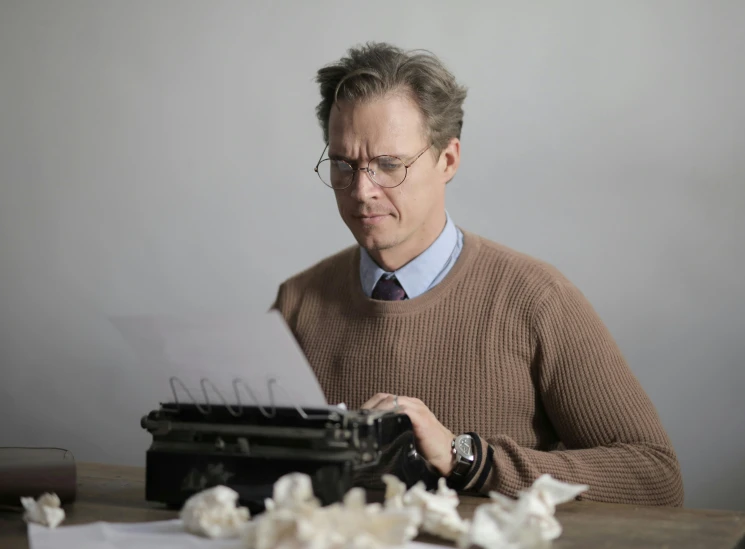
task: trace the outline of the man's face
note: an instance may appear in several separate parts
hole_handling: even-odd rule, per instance
[[[425,249],[439,234],[445,223],[444,205],[445,185],[455,172],[449,164],[444,151],[436,160],[434,151],[430,148],[410,167],[403,183],[395,188],[384,188],[377,185],[365,171],[356,172],[351,185],[345,189],[334,191],[341,216],[359,244],[370,252],[376,260],[388,256],[391,262],[406,263]],[[332,108],[329,123],[329,158],[346,160],[354,167],[366,167],[369,160],[381,155],[397,156],[407,165],[421,152],[430,145],[425,136],[421,114],[415,104],[408,98],[401,94],[359,103],[340,102]]]

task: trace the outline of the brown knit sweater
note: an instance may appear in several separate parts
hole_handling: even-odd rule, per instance
[[[493,490],[513,496],[545,472],[562,481],[587,484],[591,487],[580,499],[652,505],[683,505],[683,488],[677,458],[654,408],[601,320],[581,293],[553,267],[465,231],[461,255],[444,280],[419,298],[398,302],[375,301],[364,296],[359,279],[359,248],[352,247],[324,260],[281,284],[275,305],[287,321],[316,374],[329,402],[343,402],[355,410],[378,391],[420,398],[453,433],[475,433],[478,444],[477,462],[464,489],[484,493]]]

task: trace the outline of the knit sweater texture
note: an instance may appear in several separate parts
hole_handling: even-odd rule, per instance
[[[476,462],[462,491],[485,493],[493,490],[514,497],[545,472],[562,481],[590,485],[579,499],[646,505],[683,505],[683,489],[678,460],[652,403],[629,368],[612,336],[582,293],[552,266],[465,231],[463,252],[450,272],[437,286],[415,299],[395,302],[378,301],[365,297],[359,279],[359,247],[348,248],[282,283],[275,302],[308,359],[330,403],[342,402],[355,410],[376,393],[382,392],[420,398],[442,423],[454,433],[474,433],[477,444]]]

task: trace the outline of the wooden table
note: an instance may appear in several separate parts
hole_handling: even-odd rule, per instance
[[[661,548],[745,549],[745,513],[736,512],[646,507],[578,502],[572,502],[559,506],[556,516],[564,528],[564,534],[553,544],[556,549],[582,548],[625,549]],[[113,522],[139,522],[173,519],[178,513],[144,501],[144,468],[81,463],[78,466],[78,500],[66,508],[67,516],[66,525],[86,523],[99,520]],[[0,510],[0,549],[28,549],[26,529],[20,510]],[[462,516],[470,517],[477,505],[486,502],[483,498],[463,497],[459,509]],[[423,541],[436,541],[426,537]]]

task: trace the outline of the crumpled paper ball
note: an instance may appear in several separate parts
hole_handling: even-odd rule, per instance
[[[436,492],[428,492],[422,482],[416,484],[407,491],[404,483],[393,475],[383,475],[383,480],[386,485],[385,504],[386,508],[407,508],[416,510],[420,518],[420,527],[421,531],[452,541],[458,540],[469,528],[469,522],[461,518],[457,510],[459,499],[456,491],[447,487],[445,478],[439,478],[438,483],[438,488]]]
[[[237,507],[238,493],[230,488],[223,486],[215,486],[191,496],[185,503],[181,511],[180,516],[186,530],[195,534],[214,539],[234,538],[239,537],[249,521],[249,510],[244,507]]]
[[[529,489],[519,493],[516,500],[495,492],[490,493],[491,503],[480,505],[476,510],[469,530],[458,539],[458,547],[463,549],[475,545],[488,549],[535,549],[550,546],[551,541],[559,537],[562,531],[561,525],[554,516],[556,505],[570,501],[589,488],[588,486],[568,484],[559,481],[546,474],[539,477]]]
[[[309,507],[314,508],[320,507],[320,502],[314,495],[310,476],[303,473],[289,473],[279,478],[274,484],[272,498],[265,499],[265,510],[270,511],[277,509],[297,509]]]
[[[54,493],[45,493],[36,500],[31,497],[21,497],[21,503],[25,510],[23,518],[28,523],[33,522],[51,528],[55,528],[65,519],[65,512],[61,507],[61,503],[59,497]]]
[[[384,498],[386,508],[404,508],[404,496],[407,490],[406,484],[397,477],[390,474],[385,474],[381,477],[386,487]]]

